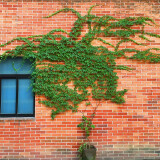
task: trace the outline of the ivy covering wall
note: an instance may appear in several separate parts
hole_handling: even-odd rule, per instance
[[[79,104],[83,101],[89,102],[87,101],[90,96],[94,99],[99,100],[110,100],[115,103],[121,104],[125,102],[124,95],[127,91],[126,89],[121,90],[117,90],[118,81],[118,77],[115,70],[133,70],[125,65],[116,65],[116,59],[121,58],[132,59],[154,63],[160,63],[160,54],[155,53],[154,51],[159,51],[159,48],[152,48],[144,50],[132,48],[120,49],[120,45],[123,43],[130,42],[140,46],[145,46],[145,44],[137,42],[133,39],[135,35],[146,41],[150,41],[149,37],[160,38],[160,35],[148,32],[144,29],[146,25],[156,25],[153,20],[147,17],[129,17],[122,19],[118,19],[111,16],[105,15],[101,17],[91,14],[92,6],[86,15],[82,16],[80,13],[73,9],[67,8],[62,9],[44,18],[49,18],[61,12],[71,12],[77,16],[77,20],[75,21],[70,33],[68,33],[61,29],[55,29],[44,35],[35,35],[27,37],[18,37],[6,43],[1,45],[1,47],[6,46],[15,41],[23,41],[23,45],[19,45],[14,49],[5,51],[1,56],[1,60],[5,59],[9,56],[13,57],[21,56],[25,59],[31,60],[35,69],[32,74],[33,84],[33,91],[38,95],[43,95],[46,99],[38,102],[46,105],[48,107],[52,108],[52,112],[51,114],[52,120],[59,113],[69,110],[76,112]],[[104,39],[108,37],[115,37],[119,38],[119,42],[115,45],[112,44]],[[97,46],[92,44],[93,40],[101,41],[105,45]],[[86,33],[82,38],[81,36],[83,27],[87,24],[88,28]],[[133,26],[141,26],[140,29],[133,29]],[[127,56],[127,53],[134,53],[133,56]],[[113,50],[109,50],[107,46],[112,46]],[[73,83],[72,87],[69,87],[69,83]]]

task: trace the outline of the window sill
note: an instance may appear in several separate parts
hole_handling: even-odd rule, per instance
[[[35,120],[35,117],[0,117],[0,121],[11,120],[21,120],[23,121],[26,120],[24,121],[29,120]]]

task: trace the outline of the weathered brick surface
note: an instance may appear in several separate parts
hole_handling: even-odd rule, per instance
[[[119,105],[108,102],[103,102],[98,109],[93,123],[97,126],[92,132],[89,140],[94,143],[98,150],[98,155],[97,160],[145,160],[160,159],[160,72],[160,64],[152,64],[122,59],[118,59],[117,63],[127,65],[136,69],[130,72],[124,71],[117,71],[120,76],[118,89],[128,89],[128,93],[125,95],[126,103],[122,105]],[[152,18],[160,25],[160,1],[158,0],[98,0],[52,0],[0,0],[0,44],[19,36],[26,36],[38,34],[44,34],[55,28],[61,28],[70,31],[72,25],[76,18],[72,13],[62,13],[50,19],[42,19],[42,17],[50,14],[64,7],[72,7],[84,15],[92,4],[100,4],[92,12],[98,15],[102,15],[106,14],[120,18],[131,16],[148,16]],[[77,160],[77,149],[83,140],[83,134],[77,126],[81,119],[81,114],[68,112],[57,116],[53,122],[50,117],[50,110],[42,105],[38,104],[38,100],[43,98],[36,96],[36,115],[34,119],[20,118],[0,119],[0,159],[14,159],[47,160],[51,159],[56,160]],[[159,27],[146,27],[147,30],[156,33],[160,33]],[[148,42],[148,46],[160,47],[160,41]],[[124,48],[131,46],[138,47],[131,43],[120,46]],[[111,37],[110,41],[115,44],[118,40]],[[18,43],[14,43],[8,47],[13,48]],[[91,108],[90,107],[87,112],[89,116],[91,113]],[[4,48],[1,53],[7,49],[8,48]],[[99,42],[94,42],[97,46]],[[83,109],[83,103],[80,108]]]

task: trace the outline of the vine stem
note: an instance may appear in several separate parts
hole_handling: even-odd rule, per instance
[[[92,122],[95,116],[97,110],[100,104],[101,100],[98,100],[98,104],[96,101],[96,105],[95,108],[93,105],[89,100],[88,102],[92,105],[90,106],[94,107],[94,109],[94,110],[91,116],[90,122]],[[77,110],[81,113],[82,113],[82,116],[85,116],[85,113],[87,109],[87,104],[84,111]],[[91,145],[91,143],[88,137],[89,136],[85,136],[87,141],[88,141],[89,145],[90,147]]]

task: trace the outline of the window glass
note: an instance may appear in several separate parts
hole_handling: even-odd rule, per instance
[[[2,79],[1,82],[1,113],[4,114],[15,114],[16,104],[16,80],[14,79]]]
[[[32,114],[33,112],[33,94],[32,90],[31,83],[30,79],[19,79],[18,85],[19,83],[18,92],[18,113],[23,114]]]
[[[31,62],[28,60],[23,61],[21,57],[17,57],[19,58],[8,58],[5,60],[1,62],[0,63],[0,74],[30,74],[32,73],[32,69]]]

